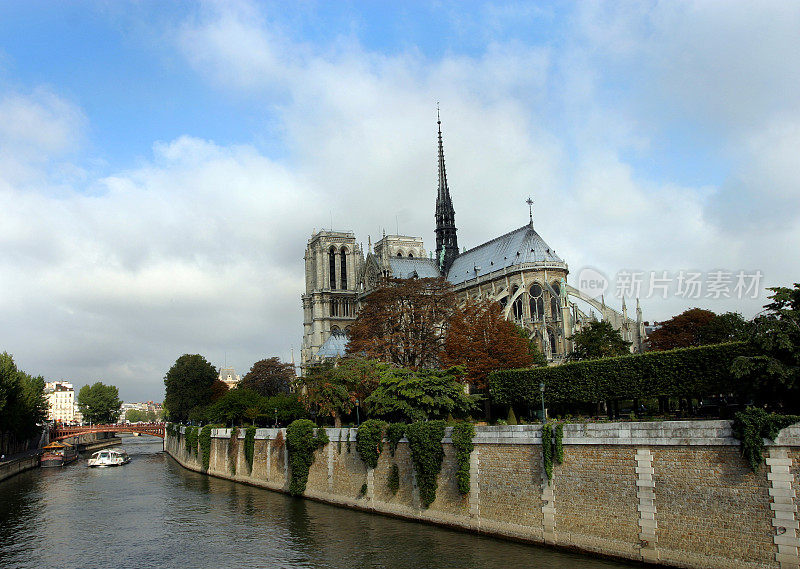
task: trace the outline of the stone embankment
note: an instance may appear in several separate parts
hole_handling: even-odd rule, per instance
[[[543,463],[540,426],[477,427],[470,462],[470,491],[466,496],[458,493],[455,453],[448,434],[443,442],[445,452],[435,501],[427,508],[421,507],[407,441],[401,441],[394,456],[385,448],[375,469],[368,469],[355,450],[356,429],[326,429],[331,442],[316,452],[304,496],[334,504],[509,538],[661,565],[692,568],[799,568],[797,497],[800,459],[800,427],[788,427],[767,448],[767,459],[758,473],[753,473],[742,458],[729,421],[674,421],[645,423],[594,423],[565,425],[563,435],[563,462],[554,466],[551,480],[547,479]],[[208,474],[286,493],[290,476],[284,429],[259,429],[256,434],[252,471],[244,458],[244,430],[232,445],[230,429],[216,429],[212,435]],[[185,467],[202,473],[202,451],[187,453],[183,437],[168,436],[164,449]],[[395,464],[401,481],[395,494],[388,483]]]

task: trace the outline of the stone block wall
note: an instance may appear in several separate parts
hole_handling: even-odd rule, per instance
[[[426,509],[421,507],[407,441],[401,441],[393,457],[386,446],[374,470],[366,467],[355,450],[356,429],[326,429],[331,443],[315,452],[305,496],[330,503],[496,535],[655,564],[692,568],[756,568],[799,569],[797,496],[800,473],[800,427],[790,427],[768,446],[764,462],[758,473],[753,473],[741,456],[728,421],[676,421],[670,422],[565,424],[563,464],[554,465],[552,480],[548,480],[543,469],[540,426],[477,427],[470,463],[471,485],[469,494],[463,497],[457,490],[455,452],[447,433],[443,443],[445,452],[435,501]],[[240,431],[238,443],[231,447],[230,429],[213,430],[211,463],[208,474],[286,492],[290,475],[283,429],[258,429],[252,472],[244,459],[244,431]],[[164,448],[183,466],[201,472],[202,455],[186,452],[182,438],[168,437]],[[397,493],[392,493],[387,483],[394,464],[398,467],[400,483]],[[231,460],[236,460],[236,475],[231,474]],[[352,443],[347,451],[347,432]]]

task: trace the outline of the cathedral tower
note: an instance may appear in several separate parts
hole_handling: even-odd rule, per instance
[[[435,215],[436,225],[436,259],[442,273],[446,274],[455,259],[459,254],[456,231],[454,210],[447,182],[441,128],[441,121],[437,111],[438,139],[438,190]]]

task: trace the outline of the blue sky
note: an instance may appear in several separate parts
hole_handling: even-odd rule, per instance
[[[797,281],[800,216],[800,179],[795,162],[800,140],[800,71],[794,61],[800,49],[800,4],[783,2],[611,2],[377,3],[329,2],[8,2],[0,4],[0,315],[0,349],[13,353],[22,369],[81,384],[101,379],[119,385],[126,399],[160,399],[163,373],[182,352],[201,353],[220,366],[225,358],[243,372],[262,357],[300,353],[303,249],[312,229],[330,225],[354,230],[363,242],[395,227],[433,243],[432,212],[436,180],[435,107],[441,103],[448,171],[462,244],[470,248],[527,221],[526,197],[533,194],[537,229],[576,273],[590,266],[613,278],[619,271],[763,271],[762,292],[754,299],[641,298],[647,320],[661,320],[692,306],[754,315],[765,302],[764,287]]]

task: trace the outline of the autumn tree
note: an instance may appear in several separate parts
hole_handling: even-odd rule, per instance
[[[624,340],[616,329],[607,321],[591,322],[589,326],[583,329],[570,338],[573,342],[573,351],[568,358],[572,360],[596,359],[623,355],[628,354],[631,343]]]
[[[659,328],[650,334],[647,341],[648,348],[652,350],[667,350],[676,348],[689,347],[746,339],[751,325],[738,314],[730,312],[720,315],[708,310],[697,308],[692,308],[662,323]]]
[[[226,394],[229,390],[228,384],[219,379],[215,379],[210,388],[210,402],[213,403],[217,401]]]
[[[244,376],[237,388],[250,389],[262,396],[269,397],[280,394],[289,393],[291,386],[295,379],[295,372],[292,364],[281,362],[278,357],[272,357],[255,362],[249,372]]]
[[[445,339],[445,329],[455,307],[456,300],[451,286],[443,277],[415,279],[388,279],[386,286],[373,291],[366,299],[352,328],[347,349],[349,353],[376,359],[410,369],[435,368]]]
[[[320,415],[332,417],[335,427],[341,427],[342,416],[351,413],[357,404],[368,397],[378,384],[382,364],[378,361],[355,357],[347,357],[336,362],[326,362],[311,366],[303,377],[298,379],[298,385],[304,393],[304,399],[308,408],[318,411]]]
[[[520,335],[514,324],[506,320],[502,314],[502,308],[498,303],[487,300],[476,301],[469,298],[464,305],[456,309],[451,317],[441,358],[444,366],[462,366],[466,372],[465,379],[473,389],[484,394],[485,411],[488,419],[490,407],[487,378],[490,373],[500,370],[527,367],[533,364],[528,338]]]

